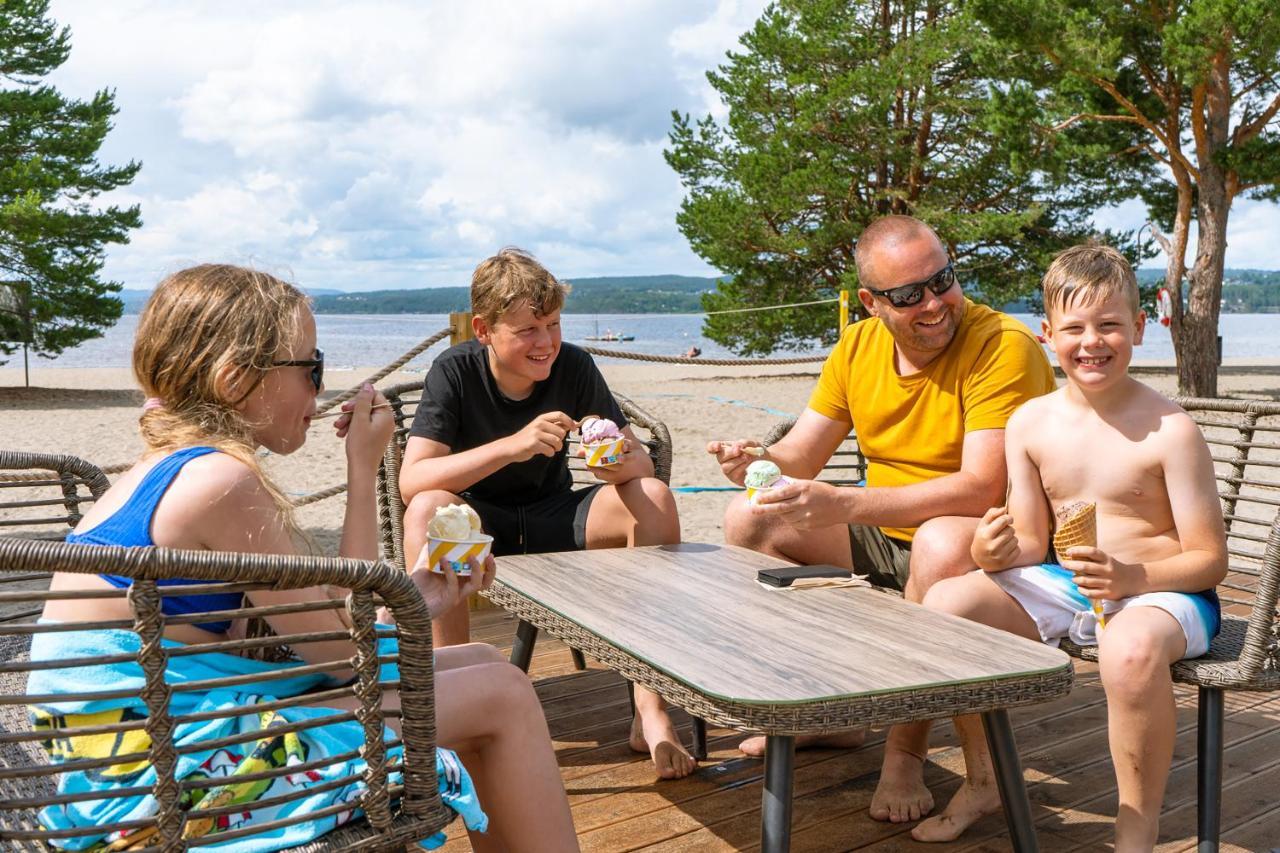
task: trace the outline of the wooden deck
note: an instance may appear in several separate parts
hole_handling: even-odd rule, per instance
[[[656,783],[647,759],[628,749],[629,713],[624,679],[588,659],[588,671],[575,673],[567,647],[546,636],[537,645],[531,671],[549,723],[582,848],[586,851],[718,851],[758,849],[762,763],[735,750],[741,734],[713,727],[708,734],[709,758],[690,779]],[[1077,662],[1077,683],[1072,693],[1058,702],[1012,712],[1043,852],[1109,849],[1116,796],[1106,737],[1106,708],[1095,665]],[[909,826],[878,823],[868,818],[867,807],[877,779],[883,734],[877,732],[862,749],[850,751],[805,751],[797,754],[793,849],[797,853],[855,850],[890,851],[1009,851],[1002,816],[982,821],[957,843],[942,845],[916,844],[907,833]],[[1280,696],[1228,692],[1223,807],[1223,850],[1271,851],[1280,848]],[[1179,733],[1162,823],[1160,851],[1192,850],[1195,846],[1195,692],[1178,689]],[[943,804],[959,784],[964,765],[950,724],[938,725],[925,777]],[[473,638],[509,650],[516,622],[499,609],[473,612]],[[455,822],[445,853],[460,853],[471,848]],[[688,721],[681,711],[672,713],[688,739]]]

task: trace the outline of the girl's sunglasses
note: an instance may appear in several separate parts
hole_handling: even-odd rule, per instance
[[[271,367],[311,367],[310,378],[318,394],[323,384],[324,366],[324,353],[317,348],[313,359],[301,360],[275,361],[271,362]]]
[[[923,297],[925,287],[929,288],[934,294],[941,295],[947,292],[957,282],[952,263],[948,264],[925,281],[907,284],[885,290],[866,289],[874,295],[886,298],[894,307],[901,308],[912,306],[920,302]]]

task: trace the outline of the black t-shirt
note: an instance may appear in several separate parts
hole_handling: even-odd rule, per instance
[[[453,454],[465,451],[516,433],[541,414],[560,410],[577,421],[590,414],[610,419],[623,428],[627,422],[590,355],[572,344],[563,343],[547,379],[537,383],[531,395],[522,401],[511,400],[502,394],[490,370],[486,348],[474,339],[451,347],[435,359],[426,377],[424,393],[409,434],[447,444]],[[508,505],[528,504],[572,488],[565,448],[553,457],[538,455],[524,462],[512,463],[472,485],[466,491],[491,502]]]

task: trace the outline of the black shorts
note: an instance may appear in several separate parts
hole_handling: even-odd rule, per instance
[[[600,486],[595,486],[562,492],[530,504],[520,505],[495,504],[464,491],[461,495],[475,510],[482,520],[484,531],[494,537],[492,553],[497,556],[579,550],[586,548],[586,526],[590,505]]]
[[[854,571],[859,574],[866,574],[873,585],[903,591],[909,574],[909,565],[912,543],[887,535],[880,527],[850,524],[849,531]]]

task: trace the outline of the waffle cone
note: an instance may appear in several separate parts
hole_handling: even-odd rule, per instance
[[[1096,503],[1082,503],[1064,519],[1059,519],[1057,529],[1053,535],[1054,549],[1060,560],[1065,558],[1067,550],[1072,547],[1082,546],[1097,547],[1096,520]]]

